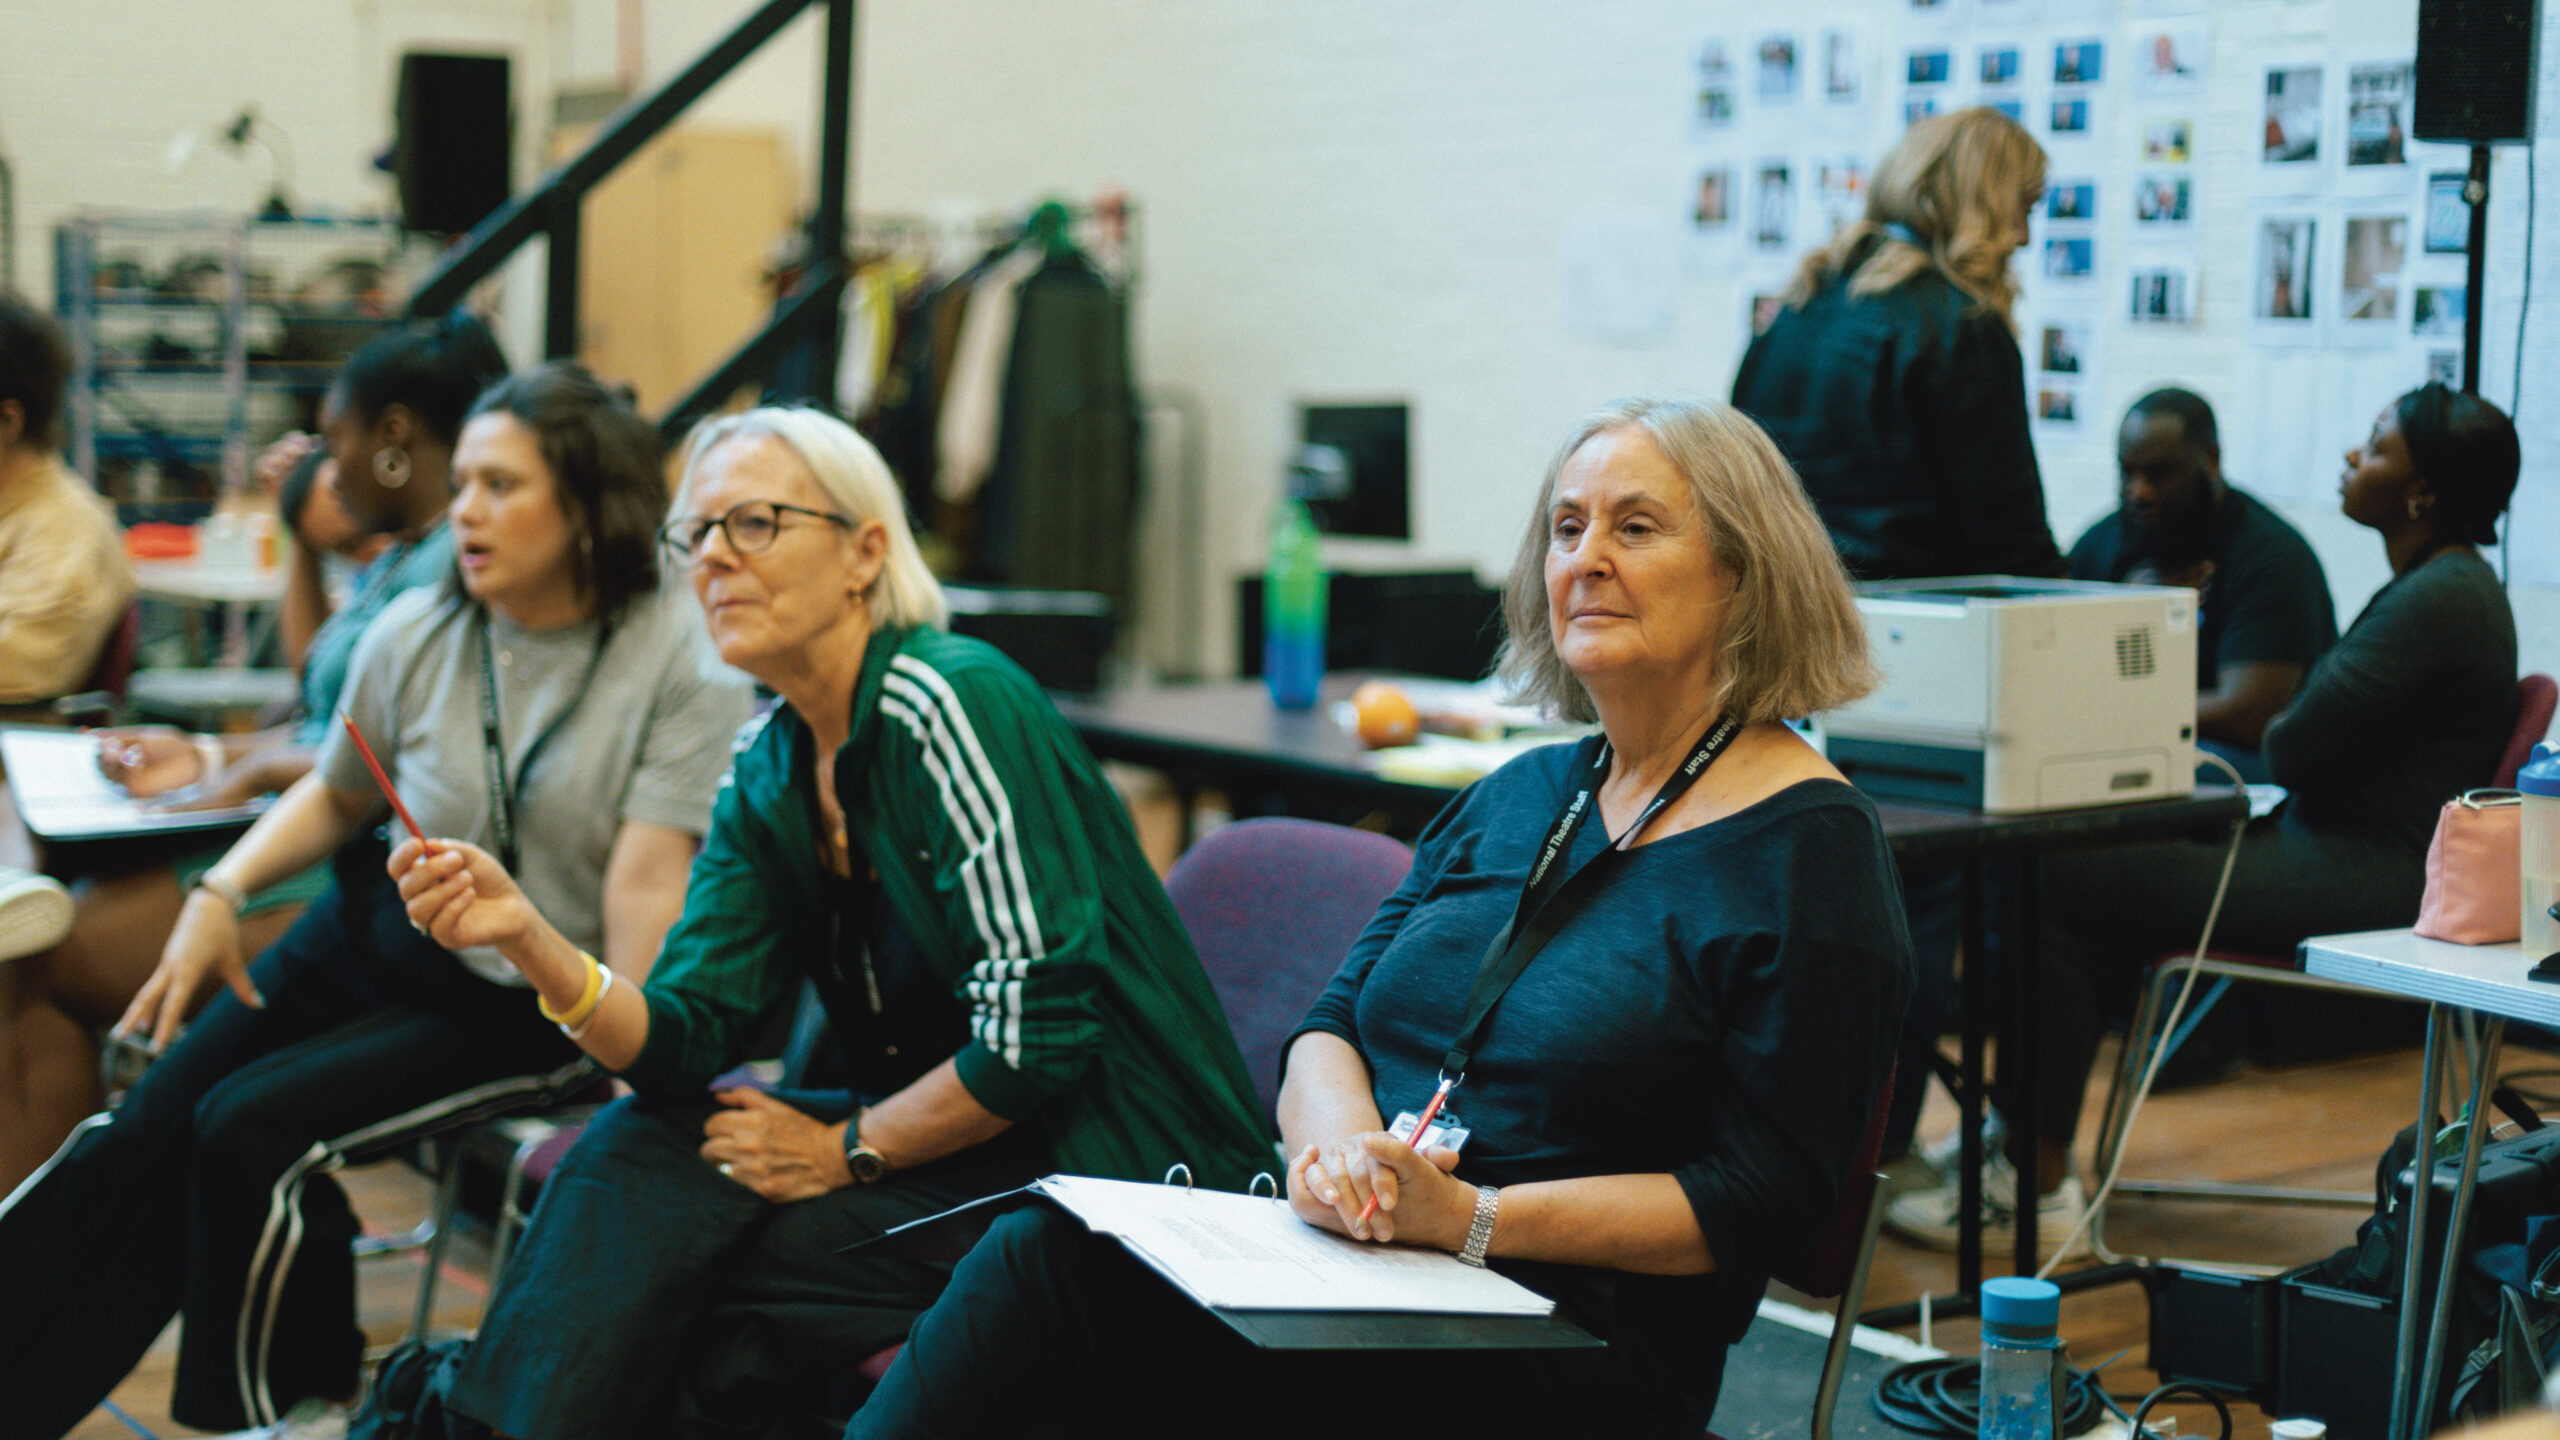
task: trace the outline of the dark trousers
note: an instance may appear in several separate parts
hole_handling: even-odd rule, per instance
[[[545,1186],[522,1245],[508,1265],[445,1409],[520,1440],[802,1435],[825,1410],[830,1384],[906,1336],[913,1319],[942,1293],[953,1264],[895,1243],[838,1253],[889,1228],[1027,1183],[1047,1170],[1045,1145],[1021,1130],[877,1183],[778,1205],[720,1174],[698,1154],[712,1101],[653,1102],[633,1097],[604,1109]],[[849,1101],[785,1093],[778,1097],[830,1123],[849,1112]]]
[[[1007,1215],[962,1261],[944,1298],[919,1320],[903,1352],[846,1432],[847,1440],[954,1440],[959,1437],[1185,1434],[1298,1437],[1345,1428],[1345,1416],[1406,1414],[1387,1428],[1409,1430],[1418,1416],[1437,1434],[1698,1436],[1708,1417],[1675,1412],[1662,1396],[1635,1382],[1614,1349],[1521,1352],[1275,1351],[1256,1348],[1169,1285],[1119,1244],[1044,1204]],[[1726,1354],[1714,1345],[1695,1359],[1696,1391],[1713,1397]]]
[[[428,1115],[462,1090],[551,1070],[575,1058],[575,1048],[539,1017],[529,992],[488,983],[412,933],[395,904],[348,900],[332,888],[249,970],[266,1006],[252,1010],[224,990],[131,1090],[109,1121],[85,1132],[49,1174],[22,1191],[0,1223],[0,1440],[50,1440],[80,1421],[126,1375],[176,1312],[185,1317],[171,1414],[197,1429],[222,1430],[268,1422],[303,1398],[350,1399],[357,1387],[363,1338],[355,1323],[351,1246],[359,1226],[334,1180],[335,1142],[397,1115]]]
[[[2174,842],[2050,856],[2043,863],[2036,1112],[2041,1139],[2066,1141],[2074,1137],[2096,1050],[2112,1018],[2128,1008],[2136,982],[2164,955],[2193,952],[2229,848],[2225,842]],[[2212,942],[2213,949],[2288,958],[2309,935],[2391,928],[2414,923],[2424,887],[2423,857],[2383,842],[2316,832],[2278,817],[2253,823],[2244,836]]]

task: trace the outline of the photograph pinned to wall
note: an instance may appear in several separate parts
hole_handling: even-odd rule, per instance
[[[2253,339],[2262,344],[2307,344],[2317,340],[2318,316],[2315,301],[2317,221],[2308,215],[2274,215],[2261,217],[2257,230],[2252,290]]]
[[[2055,221],[2087,221],[2095,219],[2097,214],[2096,187],[2094,181],[2083,178],[2069,178],[2052,182],[2048,185],[2044,208],[2045,218]]]
[[[1700,236],[1721,236],[1729,233],[1732,216],[1732,173],[1729,166],[1718,164],[1701,169],[1692,190],[1692,227]]]
[[[2048,135],[2056,142],[2085,141],[2092,137],[2094,98],[2086,93],[2067,96],[2058,94],[2052,97],[2048,109]]]
[[[2012,42],[1982,46],[1977,53],[1976,82],[1986,91],[2013,89],[2021,83],[2023,76],[2022,46]]]
[[[2057,377],[2079,377],[2092,368],[2092,348],[2095,332],[2093,324],[2085,319],[2057,319],[2046,320],[2036,330],[2036,367],[2043,383],[2052,384]]]
[[[2467,254],[2472,209],[2465,198],[2467,176],[2461,172],[2432,172],[2427,179],[2423,229],[2423,250],[2430,254]]]
[[[2045,377],[2037,385],[2034,417],[2039,429],[2062,435],[2076,435],[2082,430],[2084,405],[2077,384]]]
[[[2317,184],[2321,146],[2323,67],[2314,64],[2269,67],[2264,73],[2260,172],[2273,184],[2305,189]]]
[[[2400,282],[2407,254],[2408,219],[2396,215],[2349,215],[2344,219],[2340,275],[2340,295],[2333,344],[2387,344],[2396,336]]]
[[[2084,235],[2050,236],[2045,241],[2043,274],[2048,279],[2070,285],[2081,285],[2090,282],[2095,275],[2094,236]]]
[[[2193,323],[2196,313],[2197,267],[2193,261],[2182,259],[2150,259],[2137,262],[2131,269],[2127,318],[2132,323],[2148,325],[2184,325]]]
[[[2205,24],[2198,22],[2173,25],[2146,25],[2137,30],[2130,57],[2136,93],[2153,97],[2195,94],[2203,90],[2210,51],[2209,30]]]
[[[1784,250],[1792,243],[1795,202],[1793,170],[1785,161],[1764,161],[1756,169],[1754,183],[1752,235],[1754,244],[1763,250]]]
[[[2144,164],[2187,164],[2193,157],[2193,123],[2186,119],[2149,119],[2143,122],[2140,157]]]
[[[2056,86],[2095,85],[2103,80],[2104,60],[2104,44],[2094,39],[2072,39],[2055,43],[2052,81]]]
[[[1783,292],[1772,290],[1749,293],[1745,309],[1745,319],[1748,336],[1755,338],[1764,333],[1774,323],[1784,307]]]
[[[1762,105],[1786,105],[1794,103],[1798,93],[1798,53],[1796,36],[1784,33],[1763,35],[1758,43],[1756,97]]]
[[[2462,353],[2457,349],[2438,349],[2425,352],[2425,381],[2456,389],[2461,387],[2461,369]]]
[[[1729,128],[1736,119],[1738,108],[1732,47],[1723,37],[1712,37],[1700,43],[1696,63],[1696,84],[1693,123],[1699,131],[1714,131]]]
[[[1941,91],[1933,90],[1911,90],[1906,92],[1903,105],[1903,117],[1906,127],[1921,120],[1940,113],[1945,106]]]
[[[2461,339],[2465,329],[2466,285],[2421,285],[2414,288],[2411,305],[2412,333],[2421,337]]]
[[[1912,21],[1939,26],[1952,25],[1958,21],[1960,6],[1957,0],[1906,0],[1908,17]]]
[[[2134,187],[2136,224],[2146,232],[2185,228],[2192,224],[2194,212],[2192,171],[2182,169],[2145,170],[2137,174]]]
[[[2026,124],[2025,102],[2021,96],[2012,94],[2004,96],[1983,95],[1978,103],[2001,114],[2007,118],[2022,125]]]
[[[1854,105],[1860,102],[1864,88],[1864,67],[1862,38],[1855,32],[1843,29],[1832,29],[1824,31],[1821,44],[1822,70],[1822,96],[1827,105]]]
[[[1946,85],[1952,78],[1952,51],[1944,46],[1912,49],[1906,54],[1905,83],[1912,87],[1933,87]]]
[[[1865,211],[1868,174],[1864,160],[1856,155],[1825,159],[1816,168],[1815,195],[1822,235],[1825,241],[1841,227],[1862,217]]]
[[[2342,155],[2345,176],[2349,179],[2379,180],[2384,186],[2400,184],[2405,173],[2413,97],[2412,67],[2406,60],[2378,63],[2349,64],[2346,68],[2346,120]]]

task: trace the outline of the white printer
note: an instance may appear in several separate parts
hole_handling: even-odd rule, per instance
[[[1821,717],[1830,759],[1855,783],[1874,795],[1965,805],[1996,813],[2030,812],[2179,796],[2193,790],[2196,662],[2196,595],[2190,589],[1991,576],[1864,584],[1856,596],[1882,682],[1873,694]]]

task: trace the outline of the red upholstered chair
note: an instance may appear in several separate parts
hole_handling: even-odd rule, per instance
[[[1813,1298],[1836,1298],[1832,1327],[1814,1399],[1809,1440],[1831,1440],[1832,1424],[1888,1193],[1877,1167],[1891,1106],[1893,1076],[1888,1074],[1852,1165],[1847,1172],[1835,1207],[1803,1258],[1776,1278],[1797,1291]]]
[[[1165,885],[1218,995],[1267,1115],[1276,1104],[1281,1046],[1335,972],[1361,931],[1411,867],[1411,850],[1392,838],[1342,826],[1289,818],[1260,818],[1230,824],[1205,837],[1175,864]]]
[[[2298,955],[2270,956],[2209,950],[2199,963],[2187,952],[2164,957],[2154,964],[2137,1005],[2106,1107],[2095,1156],[2096,1169],[2103,1178],[2128,1140],[2131,1098],[2177,990],[2191,971],[2216,983],[2190,1006],[2190,1016],[2212,1004],[2235,980],[2370,996],[2383,994],[2359,986],[2310,976],[2300,969]],[[2219,1182],[2118,1179],[2116,1193],[2158,1194],[2363,1208],[2371,1205],[2371,1192],[2327,1191]],[[2518,718],[2489,786],[2511,788],[2518,772],[2550,728],[2560,696],[2560,684],[2547,674],[2531,673],[2518,680]]]
[[[52,701],[52,712],[67,722],[81,724],[111,724],[125,699],[140,654],[141,616],[139,602],[129,605],[105,642],[96,663],[78,691]]]

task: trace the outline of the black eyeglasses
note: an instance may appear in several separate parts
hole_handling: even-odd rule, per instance
[[[659,543],[671,559],[680,565],[693,563],[714,528],[723,531],[731,548],[740,554],[756,554],[769,550],[783,526],[783,514],[805,516],[850,529],[854,522],[843,516],[772,501],[747,501],[733,507],[718,517],[703,519],[688,518],[665,525],[658,534]]]

